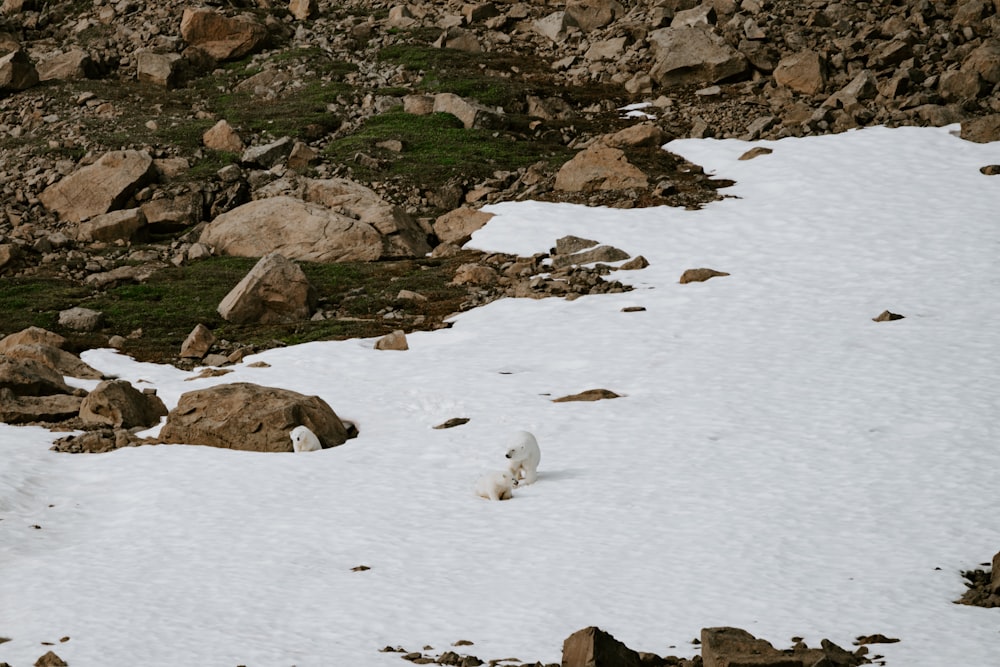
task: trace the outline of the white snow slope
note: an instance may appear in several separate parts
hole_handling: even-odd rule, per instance
[[[965,589],[960,571],[978,567],[1000,549],[1000,178],[981,175],[980,166],[1000,163],[1000,145],[961,141],[952,128],[873,128],[833,136],[760,142],[679,139],[666,147],[737,185],[699,212],[662,207],[630,211],[528,202],[491,206],[495,216],[469,246],[525,254],[545,251],[563,234],[583,236],[647,257],[650,267],[613,276],[636,287],[630,293],[566,300],[502,300],[456,317],[451,329],[409,335],[409,352],[373,350],[373,340],[313,343],[270,351],[247,359],[271,364],[210,379],[95,349],[83,358],[104,372],[155,388],[170,408],[184,392],[222,382],[249,381],[322,396],[341,417],[357,421],[362,435],[337,448],[306,454],[257,454],[190,446],[147,446],[98,455],[65,455],[48,450],[57,435],[38,428],[0,426],[0,614],[0,660],[23,667],[51,648],[74,667],[406,665],[386,645],[438,654],[462,638],[475,644],[456,650],[489,659],[559,662],[564,637],[595,624],[636,650],[691,657],[702,627],[732,624],[786,649],[796,635],[815,647],[825,637],[849,649],[858,635],[882,633],[901,642],[871,647],[893,667],[996,667],[1000,654],[1000,611],[953,604]],[[503,467],[507,433],[533,431],[543,449],[539,480],[504,503],[479,499],[471,490],[480,472]],[[610,388],[621,399],[553,404],[550,399],[592,388]],[[696,284],[677,283],[684,269],[706,266],[732,274]],[[755,144],[774,152],[745,162],[736,159]],[[458,429],[431,429],[453,416],[472,420]],[[888,308],[906,319],[875,324],[871,319]]]

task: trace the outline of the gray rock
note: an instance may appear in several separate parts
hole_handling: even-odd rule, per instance
[[[58,321],[61,326],[78,331],[95,331],[101,327],[103,322],[103,313],[90,309],[82,307],[74,307],[60,312]]]

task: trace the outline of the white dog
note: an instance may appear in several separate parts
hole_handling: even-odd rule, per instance
[[[530,433],[526,431],[517,431],[513,437],[505,457],[509,460],[509,469],[515,481],[524,480],[523,484],[533,484],[537,479],[537,470],[541,456],[539,447],[536,438]]]
[[[321,450],[322,446],[317,436],[306,426],[300,425],[293,429],[290,434],[294,452],[304,452]]]
[[[475,491],[478,496],[491,500],[507,500],[512,498],[512,493],[513,487],[517,485],[516,481],[508,471],[494,471],[483,475],[477,480]]]

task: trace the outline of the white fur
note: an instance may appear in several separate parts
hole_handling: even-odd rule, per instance
[[[524,480],[523,484],[533,484],[537,479],[537,470],[541,457],[540,450],[536,438],[530,433],[526,431],[519,431],[514,434],[505,457],[509,460],[509,469],[515,481]]]
[[[317,436],[306,426],[300,425],[295,428],[290,432],[290,436],[293,447],[293,451],[298,452],[317,451],[323,449]]]
[[[491,500],[507,500],[512,498],[512,490],[517,483],[508,471],[494,471],[483,475],[477,480],[475,489],[477,496]]]

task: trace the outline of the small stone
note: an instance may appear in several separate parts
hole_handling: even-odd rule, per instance
[[[753,159],[759,156],[773,153],[773,150],[768,148],[758,146],[751,149],[742,154],[738,159],[742,161]]]
[[[703,282],[713,277],[726,276],[731,275],[726,272],[717,271],[709,268],[697,268],[685,270],[679,281],[682,284],[693,282]]]
[[[887,310],[885,310],[880,314],[876,317],[871,319],[876,322],[894,321],[895,320],[904,319],[904,316],[899,314],[893,313]]]

